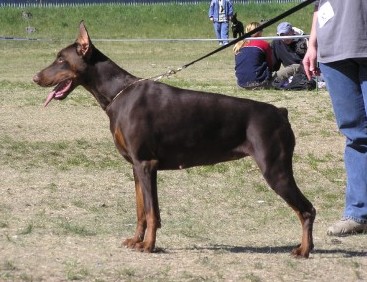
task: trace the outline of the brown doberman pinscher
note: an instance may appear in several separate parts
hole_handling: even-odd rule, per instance
[[[161,223],[157,190],[157,171],[182,169],[195,166],[212,164],[252,156],[258,165],[265,179],[272,189],[286,201],[299,217],[302,227],[302,243],[291,252],[295,257],[308,257],[313,247],[312,230],[316,212],[312,205],[298,188],[293,175],[292,160],[295,138],[287,116],[287,110],[265,103],[217,94],[177,88],[166,84],[136,77],[121,68],[102,53],[93,45],[83,22],[80,22],[79,33],[75,43],[61,50],[52,64],[35,75],[33,81],[44,87],[56,86],[46,99],[45,106],[53,99],[60,100],[65,98],[80,84],[93,95],[110,119],[110,127],[116,147],[123,157],[132,165],[135,182],[137,215],[137,225],[135,235],[122,243],[127,247],[146,252],[153,252],[155,248],[157,229],[161,227]]]

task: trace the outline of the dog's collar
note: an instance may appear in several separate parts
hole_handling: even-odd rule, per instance
[[[115,95],[115,96],[111,101],[106,107],[104,110],[107,111],[108,109],[117,98],[128,88],[137,83],[141,81],[148,80],[152,80],[157,81],[163,78],[163,77],[167,77],[167,78],[172,75],[175,74],[183,69],[185,67],[182,67],[175,70],[173,70],[171,69],[164,73],[159,75],[148,78],[142,78],[135,81],[128,85]]]
[[[147,80],[146,78],[142,78],[137,80],[136,80],[128,85],[116,94],[109,104],[106,106],[105,111],[109,110],[108,109],[119,96],[127,89],[133,85],[141,81]]]

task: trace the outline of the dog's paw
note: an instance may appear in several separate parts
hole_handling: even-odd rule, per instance
[[[129,238],[131,239],[125,239],[127,240],[123,241],[122,245],[128,248],[133,249],[140,252],[151,253],[154,251],[154,244],[149,243],[145,241],[142,241],[138,239],[134,238]]]
[[[154,245],[151,244],[143,241],[143,242],[138,243],[136,244],[134,249],[141,252],[148,253],[152,253],[154,250]]]
[[[140,242],[142,241],[140,239],[140,241],[136,238],[135,237],[127,239],[122,242],[122,245],[128,248],[134,249],[136,245]]]
[[[302,247],[302,245],[299,245],[298,247],[292,250],[291,254],[296,258],[309,258],[309,256],[310,250],[307,249]]]

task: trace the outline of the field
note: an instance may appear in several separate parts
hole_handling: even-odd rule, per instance
[[[162,224],[157,239],[157,252],[153,254],[138,253],[121,247],[122,240],[132,235],[135,229],[135,196],[131,166],[119,156],[113,144],[107,117],[90,94],[80,87],[62,102],[53,101],[46,109],[42,107],[48,91],[32,83],[32,75],[50,63],[59,49],[73,42],[79,20],[69,23],[67,35],[63,34],[58,40],[38,41],[0,41],[0,256],[0,281],[229,281],[367,281],[367,244],[366,235],[339,238],[327,237],[326,228],[341,217],[344,201],[343,137],[338,133],[327,92],[323,90],[290,92],[276,91],[246,91],[237,88],[233,71],[233,53],[229,48],[162,81],[176,86],[259,100],[288,108],[289,116],[297,141],[294,158],[294,171],[298,185],[314,205],[318,212],[314,228],[315,249],[308,260],[292,258],[289,254],[293,247],[300,242],[301,228],[297,216],[284,202],[269,189],[251,158],[221,164],[178,171],[159,172],[158,179]],[[180,66],[218,47],[214,42],[120,42],[98,41],[94,44],[108,56],[131,73],[143,77],[151,77]],[[100,25],[91,19],[91,26],[86,23],[92,38],[110,38],[109,34],[102,34]],[[52,10],[47,16],[50,22],[49,34],[38,36],[58,38],[53,32],[59,27],[51,25],[51,17],[60,20]],[[19,14],[19,10],[9,10],[6,15]],[[177,38],[182,38],[183,33],[179,29]],[[21,30],[10,35],[21,36]],[[60,14],[69,15],[61,9]]]
[[[1,28],[0,35],[34,38],[52,39],[56,40],[65,39],[74,39],[75,33],[75,23],[83,19],[94,32],[94,38],[124,39],[147,38],[213,38],[214,33],[213,28],[208,18],[208,5],[170,5],[126,6],[89,6],[81,7],[45,8],[33,7],[25,9],[3,8],[0,11],[1,16],[0,21]],[[276,4],[266,5],[253,4],[249,5],[235,5],[234,9],[238,15],[238,19],[246,24],[255,21],[272,18],[291,8],[295,4]],[[310,30],[312,7],[308,6],[295,14],[289,16],[285,19],[306,32]],[[264,29],[264,35],[276,35],[276,26]],[[28,34],[25,32],[27,25],[36,28],[36,32]],[[22,18],[22,11],[30,12],[32,17],[28,19]]]

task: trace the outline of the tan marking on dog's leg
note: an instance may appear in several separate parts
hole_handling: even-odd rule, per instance
[[[138,163],[134,165],[134,170],[138,179],[141,188],[141,192],[142,200],[140,200],[140,204],[143,202],[146,227],[144,241],[135,243],[135,249],[146,252],[151,252],[155,249],[156,235],[157,230],[160,226],[160,215],[158,202],[157,187],[157,172],[158,162],[154,160],[149,161],[145,161]]]
[[[122,244],[130,248],[135,248],[137,243],[143,242],[145,236],[145,232],[147,227],[146,216],[144,208],[144,200],[142,191],[139,180],[136,176],[134,171],[135,186],[136,200],[137,223],[136,229],[134,237],[127,239]]]
[[[314,209],[312,210],[312,214],[306,212],[302,214],[301,212],[296,209],[297,208],[292,207],[295,211],[299,218],[302,226],[302,237],[300,246],[299,246],[292,251],[292,255],[296,257],[301,257],[308,258],[310,253],[314,246],[313,241],[313,237],[312,233],[314,218],[315,220],[316,210]]]

